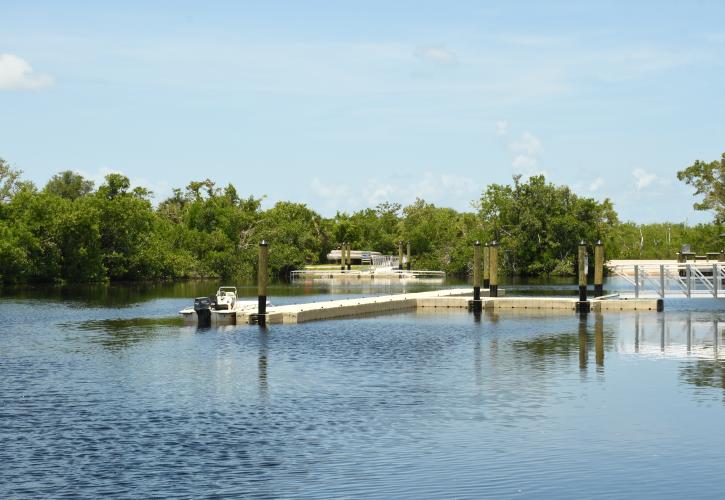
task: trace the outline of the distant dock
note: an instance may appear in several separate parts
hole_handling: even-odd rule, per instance
[[[390,283],[406,281],[413,281],[419,283],[442,283],[446,278],[445,272],[439,271],[385,269],[355,270],[312,269],[292,271],[290,275],[291,282],[318,281],[331,281],[343,283],[352,283],[366,281],[381,283]]]

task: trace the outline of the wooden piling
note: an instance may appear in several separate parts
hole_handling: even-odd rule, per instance
[[[398,270],[403,270],[403,244],[402,240],[399,240],[398,245],[399,264],[398,268],[400,269]]]
[[[411,244],[409,240],[407,243],[407,270],[410,271],[411,269]]]
[[[603,290],[603,277],[604,255],[603,245],[600,239],[595,243],[595,258],[594,281],[594,293],[595,297],[599,297],[604,295]]]
[[[266,311],[267,295],[268,273],[268,243],[264,240],[262,240],[259,245],[258,276],[258,309],[257,313],[258,323],[261,327],[266,325]]]
[[[351,243],[347,243],[346,262],[348,272],[350,269],[351,271]]]
[[[473,262],[473,298],[474,302],[478,302],[480,306],[481,293],[480,295],[481,281],[481,246],[479,241],[474,242]]]
[[[490,272],[489,268],[490,268],[489,264],[490,258],[490,247],[489,243],[485,243],[483,247],[483,288],[488,289],[490,285]]]
[[[345,269],[345,258],[346,249],[344,241],[340,246],[340,251],[341,255],[340,260],[340,265],[341,265],[340,269],[344,271]]]
[[[498,297],[498,249],[499,247],[497,242],[494,240],[490,247],[489,252],[489,297]]]
[[[578,272],[579,294],[579,301],[577,304],[577,311],[586,313],[590,311],[590,304],[587,300],[587,258],[588,260],[586,243],[583,239],[578,246]]]
[[[578,273],[579,295],[579,301],[587,301],[587,252],[586,243],[582,240],[578,247]]]

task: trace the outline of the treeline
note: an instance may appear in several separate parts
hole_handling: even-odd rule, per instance
[[[542,175],[523,181],[517,176],[511,185],[488,185],[473,212],[459,212],[419,200],[405,207],[395,203],[383,203],[376,207],[324,218],[303,204],[282,201],[263,211],[260,198],[240,196],[234,186],[219,187],[209,180],[191,182],[154,208],[149,190],[131,187],[128,177],[110,173],[99,187],[70,170],[56,175],[41,189],[22,179],[19,172],[0,159],[0,283],[45,282],[91,282],[216,277],[227,281],[254,278],[259,240],[270,241],[270,271],[280,277],[307,264],[325,262],[327,253],[344,241],[356,248],[396,254],[398,240],[411,241],[414,268],[443,270],[451,274],[466,275],[471,265],[473,241],[499,241],[502,273],[525,275],[572,274],[578,241],[603,239],[608,258],[673,258],[682,243],[689,243],[699,252],[720,250],[720,228],[713,224],[690,228],[680,224],[639,225],[619,222],[612,203],[579,196],[566,187],[547,183]]]

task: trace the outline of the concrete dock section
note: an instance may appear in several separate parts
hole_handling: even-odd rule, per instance
[[[469,310],[473,297],[471,288],[455,288],[436,291],[398,294],[275,306],[267,308],[266,323],[289,324],[320,320],[427,309],[450,309]],[[489,297],[489,289],[481,289],[482,309],[495,309],[503,312],[508,309],[525,310],[548,310],[575,311],[579,299],[573,298],[525,297],[501,297],[503,290],[498,289],[499,297]],[[598,300],[590,301],[592,312],[636,311],[657,311],[662,309],[662,301],[656,299]],[[257,321],[257,316],[254,311],[239,311],[236,318],[236,324],[249,324]]]

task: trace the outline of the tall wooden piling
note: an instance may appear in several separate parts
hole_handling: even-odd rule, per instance
[[[583,302],[587,300],[587,252],[586,243],[582,240],[578,247],[578,273],[579,295],[579,300]]]
[[[411,269],[411,244],[409,240],[407,243],[407,264],[406,262],[407,270],[410,271]]]
[[[266,325],[266,311],[267,295],[268,273],[268,243],[264,240],[262,240],[259,245],[258,276],[258,309],[257,313],[258,317],[258,323],[261,327]]]
[[[590,311],[590,304],[587,299],[587,283],[588,261],[586,242],[582,240],[578,247],[578,273],[579,295],[579,300],[576,306],[577,311],[586,313]]]
[[[398,268],[400,269],[398,270],[403,270],[403,244],[402,240],[399,240],[398,245],[399,264]]]
[[[479,241],[474,242],[473,265],[473,300],[480,302],[481,297],[480,293],[481,283],[481,246]]]
[[[346,260],[347,271],[351,270],[351,243],[347,243]]]
[[[594,293],[595,297],[600,297],[604,295],[603,290],[603,278],[604,256],[604,252],[603,245],[600,239],[596,241],[595,248],[595,258],[594,281]]]
[[[489,289],[490,283],[490,264],[489,266],[490,258],[490,246],[488,242],[483,245],[483,289]]]
[[[490,247],[489,252],[489,297],[498,297],[498,249],[499,247],[497,242],[494,240]]]
[[[341,265],[340,269],[344,271],[345,269],[345,262],[346,256],[345,258],[346,249],[344,241],[340,246],[340,265]]]

